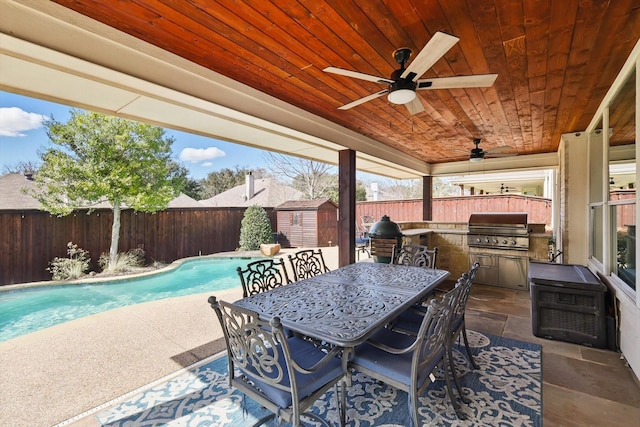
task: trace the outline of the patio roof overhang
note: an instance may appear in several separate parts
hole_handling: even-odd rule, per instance
[[[339,151],[349,149],[356,151],[356,168],[361,171],[399,179],[406,179],[432,175],[446,175],[525,168],[553,167],[557,165],[557,155],[552,153],[487,160],[477,163],[465,161],[436,165],[428,164],[388,146],[268,95],[53,3],[7,2],[0,20],[0,89],[84,109],[92,110],[236,143],[337,165]]]

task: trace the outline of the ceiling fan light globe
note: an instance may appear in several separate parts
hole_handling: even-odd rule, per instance
[[[483,157],[477,156],[471,156],[470,159],[471,162],[479,162],[483,160]]]
[[[397,90],[390,92],[388,96],[388,101],[394,104],[398,104],[400,105],[405,104],[412,101],[416,98],[416,92],[410,89],[397,89]]]

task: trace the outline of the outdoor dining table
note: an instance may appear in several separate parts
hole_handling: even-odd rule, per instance
[[[345,348],[346,357],[355,346],[362,343],[379,328],[390,322],[410,306],[426,297],[449,275],[449,271],[401,265],[362,262],[345,266],[329,272],[239,300],[235,304],[256,312],[265,320],[270,320],[274,317],[279,317],[284,327],[290,330],[326,343]]]

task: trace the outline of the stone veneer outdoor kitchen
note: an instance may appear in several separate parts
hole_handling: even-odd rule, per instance
[[[450,271],[452,277],[458,277],[469,269],[469,249],[467,242],[468,224],[464,222],[454,222],[450,223],[425,221],[397,221],[403,232],[416,234],[404,237],[404,244],[422,244],[438,248],[437,267]],[[545,231],[545,224],[529,224],[530,233],[529,238],[529,251],[510,251],[490,249],[483,250],[489,253],[512,254],[518,256],[527,256],[529,260],[548,261],[549,251],[549,240],[552,235]]]

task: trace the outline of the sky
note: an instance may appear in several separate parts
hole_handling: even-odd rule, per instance
[[[69,119],[71,107],[28,97],[0,91],[0,176],[7,167],[12,167],[21,162],[41,163],[38,154],[51,145],[41,121],[52,117],[59,122],[65,122]],[[267,168],[267,151],[165,128],[166,135],[175,138],[172,148],[175,159],[180,161],[189,171],[189,176],[194,179],[204,178],[210,173],[226,168]]]

